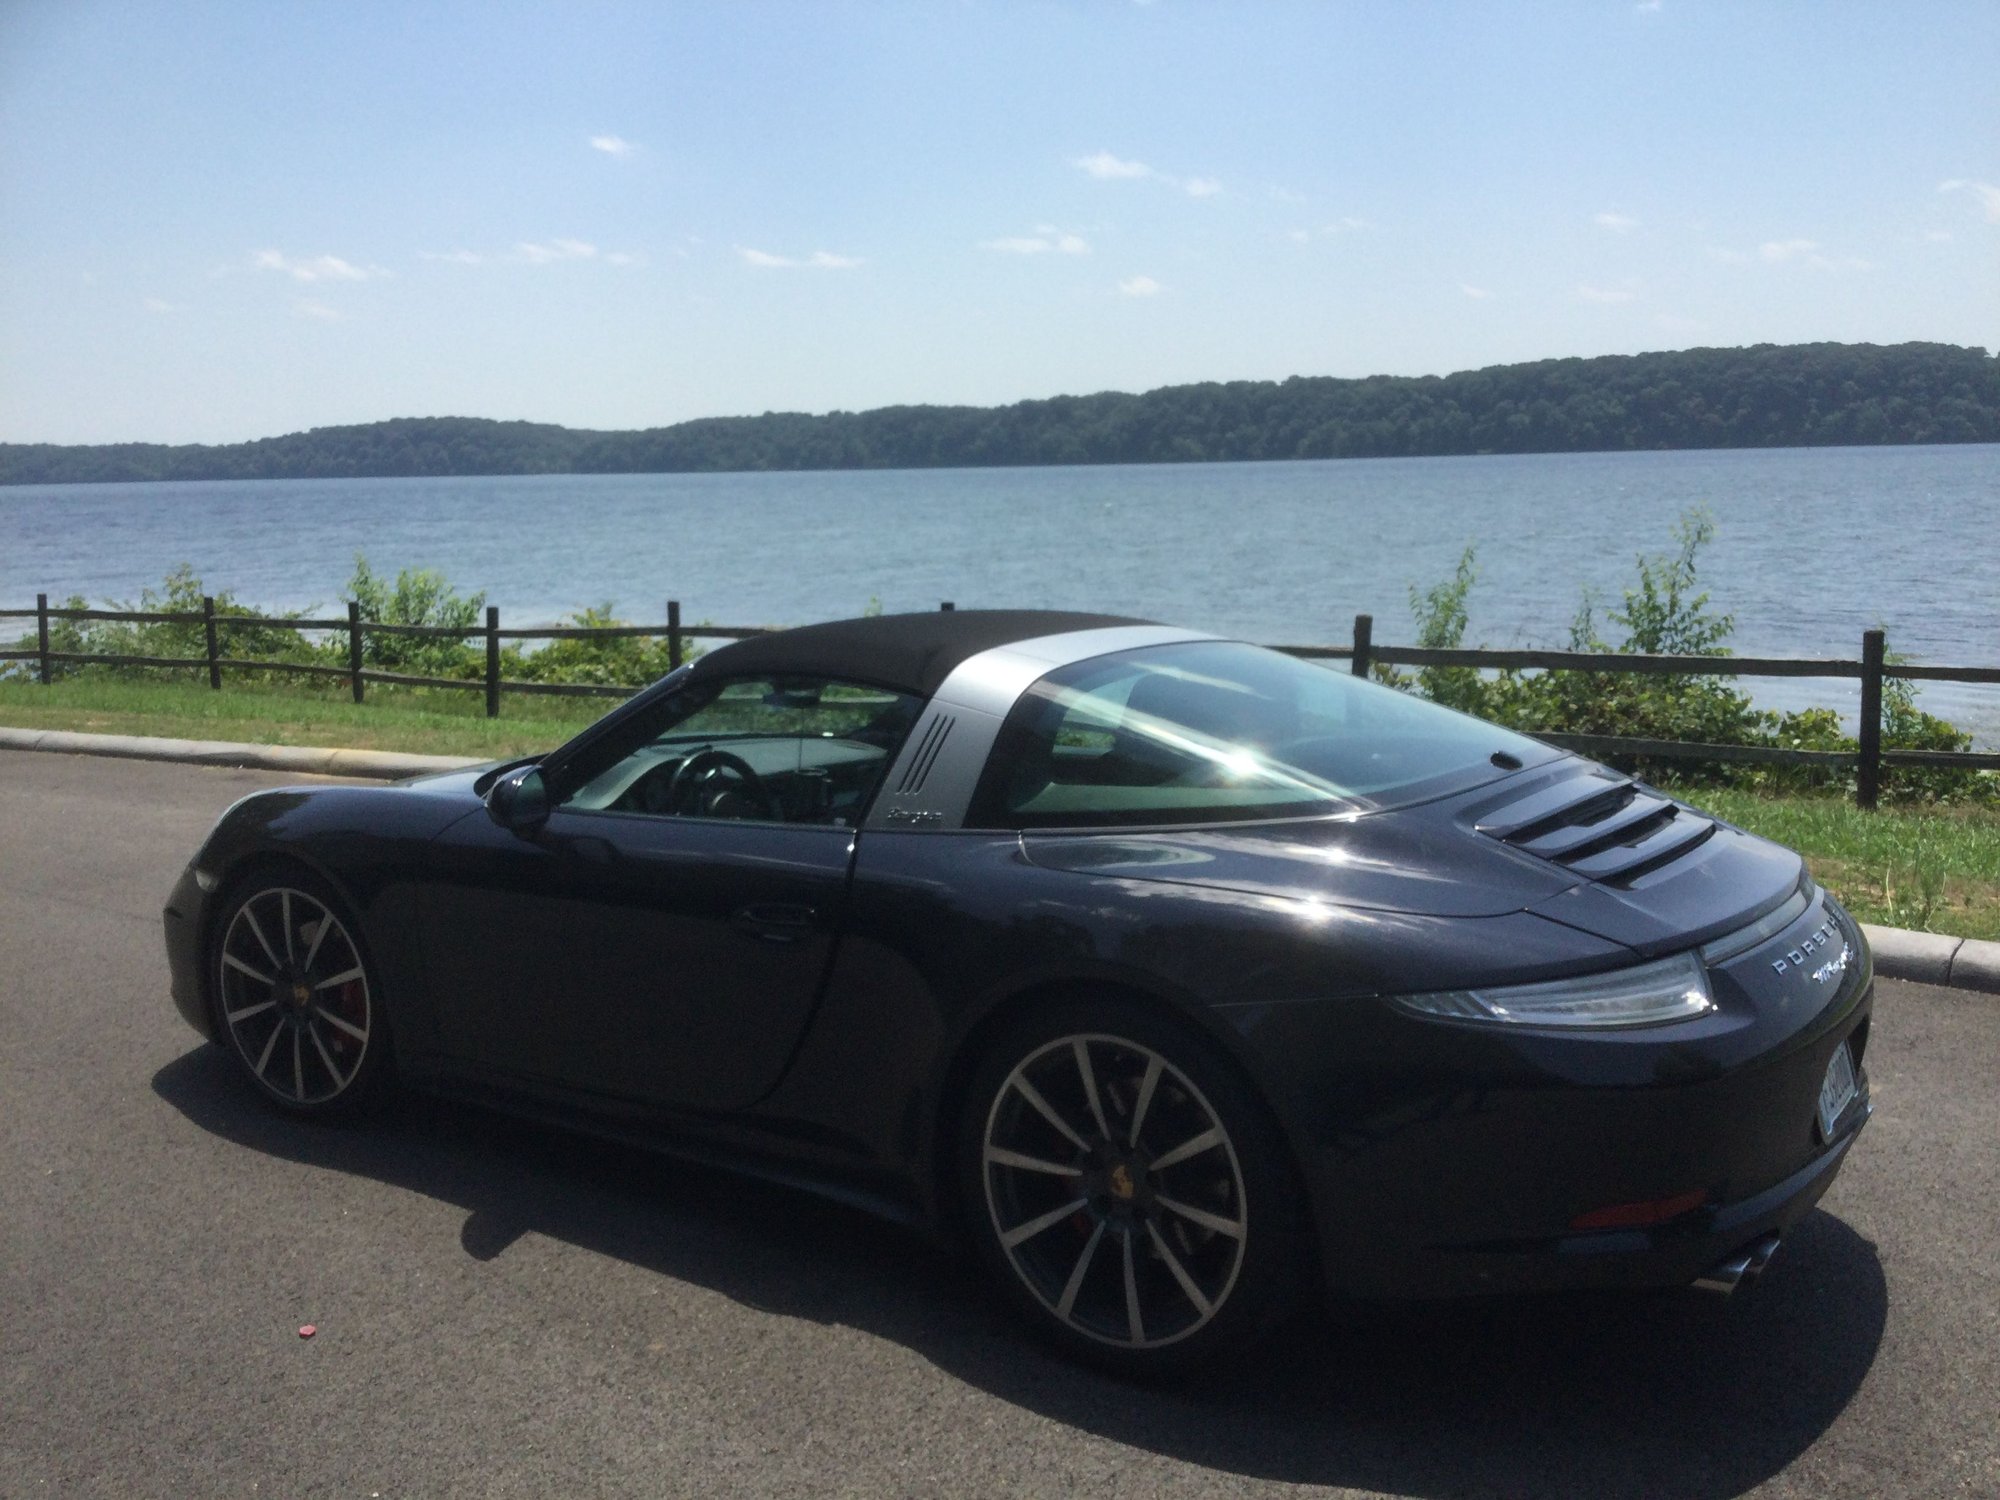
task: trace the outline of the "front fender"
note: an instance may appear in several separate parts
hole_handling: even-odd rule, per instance
[[[173,889],[164,916],[174,998],[180,1012],[203,1036],[214,1036],[204,959],[229,889],[261,865],[283,863],[306,869],[330,886],[358,925],[360,939],[376,963],[383,994],[392,1014],[398,1057],[417,1058],[437,1050],[437,1024],[430,1008],[417,895],[428,865],[428,847],[438,833],[481,807],[467,789],[451,783],[434,790],[417,783],[403,786],[299,786],[257,792],[226,809]]]

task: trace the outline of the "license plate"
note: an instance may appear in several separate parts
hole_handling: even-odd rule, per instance
[[[1843,1041],[1834,1053],[1822,1082],[1818,1104],[1818,1123],[1822,1139],[1830,1139],[1837,1122],[1856,1096],[1857,1089],[1856,1078],[1849,1044]]]

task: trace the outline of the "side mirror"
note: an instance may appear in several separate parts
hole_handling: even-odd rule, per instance
[[[524,834],[532,831],[547,820],[550,810],[548,791],[541,770],[537,765],[508,772],[490,787],[485,798],[486,811],[496,824],[513,832]]]

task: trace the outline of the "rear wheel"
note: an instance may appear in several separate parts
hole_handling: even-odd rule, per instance
[[[211,948],[211,972],[219,1034],[251,1083],[267,1101],[289,1112],[310,1115],[332,1114],[354,1106],[375,1089],[386,1067],[389,1041],[371,966],[337,897],[324,883],[300,871],[255,876],[230,893]]]
[[[1292,1180],[1268,1113],[1209,1042],[1144,1005],[1108,998],[1044,1011],[999,1038],[975,1077],[960,1151],[970,1218],[983,1255],[1033,1322],[1073,1354],[1129,1375],[1168,1374],[1236,1349],[1291,1306],[1302,1254]]]

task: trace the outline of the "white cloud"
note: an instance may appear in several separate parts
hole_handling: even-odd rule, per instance
[[[1308,200],[1305,194],[1283,186],[1274,184],[1267,187],[1267,195],[1274,201],[1294,206],[1304,205]]]
[[[638,149],[634,144],[614,134],[590,136],[589,144],[593,149],[615,157],[623,157],[633,153]]]
[[[1824,254],[1818,242],[1801,237],[1780,241],[1768,241],[1759,246],[1758,257],[1767,264],[1797,263],[1814,270],[1827,271],[1872,269],[1872,263],[1860,257],[1848,256],[1835,257]]]
[[[804,258],[795,258],[746,247],[738,247],[738,255],[749,265],[762,268],[783,268],[854,269],[864,264],[863,260],[819,250]]]
[[[1074,159],[1072,164],[1087,175],[1100,180],[1143,179],[1155,176],[1153,169],[1140,162],[1120,159],[1108,151],[1100,151],[1092,155]]]
[[[1644,14],[1656,14],[1661,12],[1663,8],[1663,0],[1636,0],[1633,9],[1635,13]]]
[[[1926,232],[1924,236],[1926,241],[1934,243],[1952,243],[1956,237],[1949,231],[1935,229]]]
[[[1632,301],[1637,293],[1629,286],[1611,287],[1600,287],[1581,283],[1576,289],[1576,294],[1581,300],[1601,304],[1620,304]]]
[[[621,251],[602,251],[594,244],[574,238],[564,237],[538,242],[524,241],[516,243],[512,250],[503,254],[492,254],[466,249],[443,252],[427,251],[419,252],[421,259],[432,262],[477,267],[494,261],[537,266],[560,263],[597,261],[607,265],[624,266],[644,264],[644,257],[636,253]]]
[[[1192,197],[1201,198],[1216,196],[1224,191],[1222,181],[1209,177],[1193,177],[1183,178],[1160,171],[1140,161],[1119,158],[1110,152],[1101,150],[1091,155],[1072,159],[1072,165],[1092,178],[1103,181],[1122,180],[1152,180],[1180,190]]]
[[[149,296],[144,299],[142,305],[147,312],[159,315],[173,314],[182,310],[180,306],[159,298]]]
[[[1031,235],[1012,236],[980,242],[980,248],[1011,254],[1031,256],[1046,254],[1083,255],[1090,253],[1091,246],[1082,237],[1050,225],[1038,225]]]
[[[1626,234],[1638,227],[1640,221],[1633,217],[1615,212],[1602,212],[1594,215],[1593,222],[1598,226],[1618,234]]]
[[[1349,215],[1311,229],[1302,228],[1289,231],[1289,238],[1298,243],[1305,243],[1316,238],[1331,238],[1357,232],[1374,230],[1377,226],[1374,222],[1362,217]]]
[[[1939,184],[1939,192],[1970,192],[1980,204],[1985,218],[1989,222],[2000,222],[2000,187],[1986,182],[1963,179],[1950,179]]]
[[[1119,281],[1117,290],[1123,295],[1137,298],[1152,297],[1164,290],[1163,285],[1148,275],[1139,275]]]
[[[1479,300],[1490,298],[1491,294],[1490,290],[1466,283],[1460,283],[1459,288],[1463,295],[1470,299]]]
[[[593,244],[574,239],[561,238],[546,242],[520,242],[515,249],[515,258],[526,263],[538,265],[571,260],[587,260],[596,258],[599,252]]]
[[[1709,257],[1718,263],[1735,265],[1746,264],[1750,261],[1751,257],[1744,253],[1733,249],[1718,247],[1711,247],[1706,252]]]
[[[336,281],[361,281],[387,277],[392,273],[379,266],[361,267],[332,254],[294,260],[275,250],[261,250],[252,255],[253,268],[284,273],[301,282]]]
[[[295,305],[299,315],[318,321],[333,322],[346,320],[346,315],[325,304],[312,301],[302,301]]]

